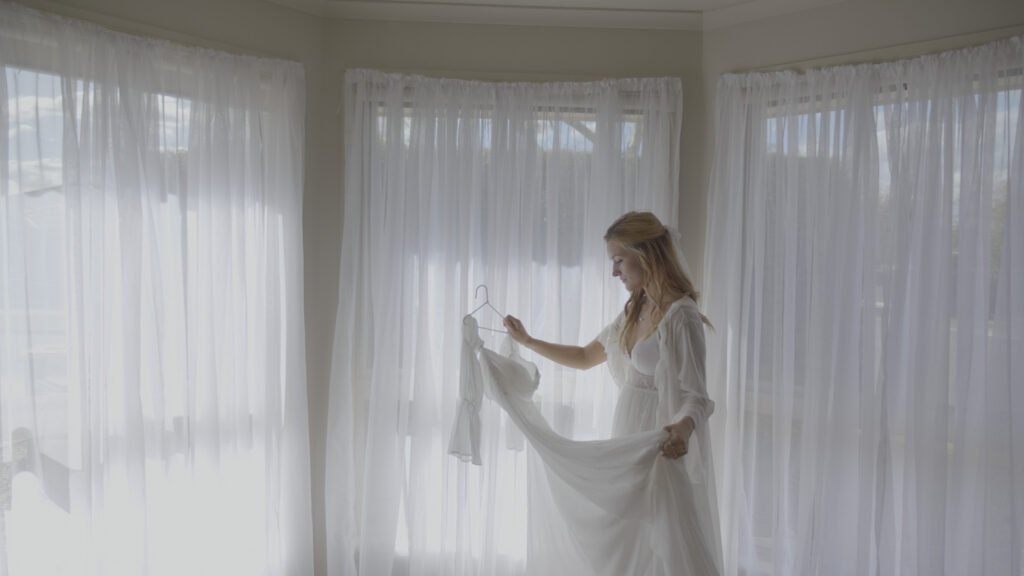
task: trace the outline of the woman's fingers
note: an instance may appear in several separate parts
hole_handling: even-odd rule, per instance
[[[661,447],[661,451],[664,456],[671,459],[676,459],[684,455],[688,452],[688,446],[686,441],[670,430],[670,435],[667,441],[664,442]]]
[[[667,445],[662,448],[662,455],[669,459],[675,459],[679,458],[682,454],[678,451],[677,451],[675,447],[670,445]]]
[[[515,341],[522,342],[526,337],[526,332],[520,320],[511,315],[507,315],[503,320],[503,324]]]
[[[661,451],[664,456],[671,459],[676,459],[686,454],[687,450],[686,447],[679,447],[675,445],[667,444],[663,446]]]

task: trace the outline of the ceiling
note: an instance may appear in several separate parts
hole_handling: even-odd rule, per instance
[[[410,21],[460,23],[563,26],[578,27],[688,30],[707,30],[838,3],[846,0],[269,0],[318,16],[342,19]]]

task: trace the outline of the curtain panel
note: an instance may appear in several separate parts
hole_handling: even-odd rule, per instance
[[[1024,228],[1024,117],[1021,113],[1024,48],[1019,37],[979,47],[892,63],[792,72],[723,76],[718,83],[715,154],[709,203],[709,233],[706,256],[707,314],[716,324],[709,341],[709,383],[723,413],[714,421],[722,463],[722,518],[727,574],[852,575],[1021,574],[1024,545]]]
[[[312,542],[303,311],[301,201],[303,158],[304,77],[299,64],[243,57],[129,36],[4,3],[0,5],[0,121],[5,135],[0,144],[0,575],[312,574]]]
[[[602,234],[614,218],[631,209],[648,209],[670,224],[677,220],[681,86],[678,79],[635,79],[580,83],[484,83],[353,70],[345,73],[345,193],[340,285],[330,395],[327,470],[328,566],[331,575],[438,574],[529,574],[531,539],[544,536],[528,533],[527,460],[523,439],[497,407],[485,402],[480,467],[447,455],[448,435],[456,412],[463,315],[483,303],[485,294],[502,314],[515,313],[539,338],[586,344],[621,310],[627,294],[611,276]],[[538,402],[556,431],[574,438],[608,437],[615,390],[603,369],[585,373],[559,368],[537,357],[542,374]],[[501,316],[486,307],[476,315],[482,327],[501,328]]]

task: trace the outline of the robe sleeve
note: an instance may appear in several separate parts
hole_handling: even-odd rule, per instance
[[[482,371],[476,356],[475,348],[479,341],[478,338],[464,337],[461,351],[460,368],[459,396],[456,415],[450,435],[448,453],[465,462],[471,462],[476,465],[481,465],[480,446],[481,427],[479,413],[481,408],[483,393]]]
[[[715,404],[708,395],[705,378],[705,349],[704,326],[696,305],[683,305],[678,308],[662,329],[662,337],[664,360],[664,381],[663,392],[665,396],[668,423],[675,423],[687,416],[691,417],[696,427],[700,427],[714,411]]]

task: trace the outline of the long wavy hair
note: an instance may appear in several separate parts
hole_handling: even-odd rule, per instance
[[[633,291],[625,305],[625,320],[620,336],[620,343],[624,351],[628,351],[627,344],[637,341],[636,332],[643,303],[648,299],[652,302],[655,327],[666,311],[663,303],[672,302],[687,295],[696,302],[701,296],[684,272],[676,254],[670,233],[653,213],[631,211],[618,218],[609,226],[604,237],[605,242],[615,242],[637,255],[643,272],[643,287]],[[709,320],[702,315],[703,322],[710,326]]]

